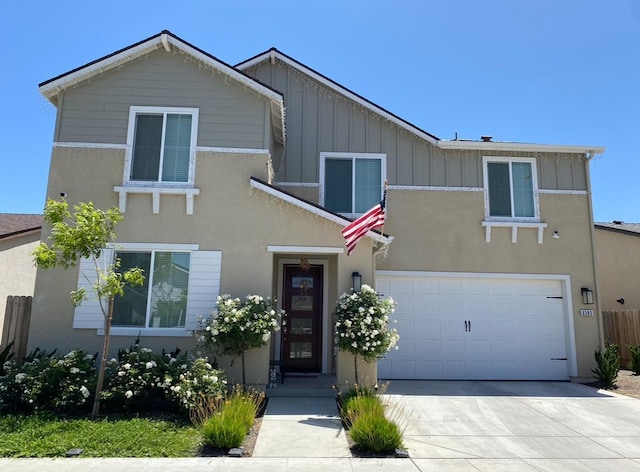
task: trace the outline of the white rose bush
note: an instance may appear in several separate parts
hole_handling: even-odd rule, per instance
[[[243,385],[245,382],[244,354],[247,350],[262,347],[270,341],[273,332],[279,330],[281,320],[286,315],[284,310],[276,311],[274,307],[276,301],[270,298],[252,294],[247,295],[243,300],[226,295],[217,296],[216,309],[211,316],[200,320],[201,329],[196,332],[197,340],[210,352],[222,355],[238,356],[242,357],[242,369]]]
[[[336,344],[340,350],[352,353],[354,357],[356,384],[358,380],[357,360],[360,356],[368,363],[372,363],[386,355],[390,350],[398,348],[399,335],[396,329],[390,327],[391,322],[396,322],[389,317],[395,312],[396,303],[391,297],[381,298],[377,292],[368,285],[363,284],[359,292],[343,293],[338,300],[336,310]]]
[[[223,372],[213,367],[206,358],[178,357],[178,352],[157,354],[137,343],[129,348],[120,350],[117,357],[108,361],[104,388],[101,395],[106,410],[116,412],[143,412],[154,411],[191,410],[202,400],[221,398],[226,392],[226,379]],[[96,355],[74,350],[63,356],[36,350],[28,355],[21,365],[14,359],[4,362],[0,369],[0,413],[46,411],[82,415],[90,410],[97,383]]]

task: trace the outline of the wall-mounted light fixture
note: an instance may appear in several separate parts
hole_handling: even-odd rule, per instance
[[[362,278],[359,272],[353,272],[352,275],[352,287],[354,292],[360,292],[362,283]]]
[[[560,237],[559,233],[556,229],[556,231],[554,231],[552,237],[555,239],[559,239]]]
[[[625,299],[624,298],[620,298],[616,300],[618,303],[623,304],[625,303]]]
[[[594,292],[588,288],[582,286],[581,291],[584,305],[585,304],[594,304]]]

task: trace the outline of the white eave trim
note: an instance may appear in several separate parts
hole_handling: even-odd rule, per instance
[[[601,146],[585,146],[563,145],[505,142],[460,141],[438,141],[437,146],[442,149],[467,150],[478,150],[487,151],[489,150],[502,151],[545,152],[570,153],[589,154],[601,154],[605,151],[605,147]]]
[[[398,126],[420,137],[430,143],[434,144],[438,142],[434,137],[417,128],[412,126],[390,113],[337,84],[333,82],[316,72],[299,63],[293,61],[289,58],[276,51],[271,50],[237,66],[238,70],[244,70],[266,60],[273,62],[274,57],[291,67],[301,71],[326,87],[333,90],[349,99],[383,117]]]
[[[317,215],[344,227],[348,226],[351,222],[343,218],[309,204],[294,197],[278,191],[269,186],[250,178],[250,186],[281,200]],[[384,236],[373,231],[368,231],[367,236],[376,241],[384,244],[388,244],[392,242],[394,238],[391,236]]]
[[[282,96],[273,90],[260,84],[247,76],[217,61],[170,35],[161,34],[141,44],[124,50],[117,54],[109,56],[102,60],[59,78],[40,87],[40,91],[45,97],[50,98],[55,95],[61,90],[74,85],[93,76],[104,72],[162,47],[166,50],[168,45],[172,45],[217,70],[229,76],[235,80],[277,103],[282,111],[284,107],[284,101]]]

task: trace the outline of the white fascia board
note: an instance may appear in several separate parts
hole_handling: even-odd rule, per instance
[[[188,45],[167,34],[162,34],[143,43],[106,58],[102,60],[59,78],[40,87],[40,92],[49,99],[57,94],[59,90],[69,87],[93,76],[104,72],[160,48],[166,49],[166,45],[170,44],[210,66],[220,72],[225,74],[244,85],[253,89],[257,92],[273,101],[278,105],[281,115],[284,115],[284,100],[280,94],[262,85],[245,75],[217,61]]]
[[[54,81],[48,83],[40,87],[40,93],[50,100],[54,96],[61,90],[70,87],[95,75],[100,74],[136,58],[149,53],[162,46],[160,36],[133,47],[125,50],[115,55],[112,55],[102,60],[65,75]]]
[[[311,213],[322,217],[339,225],[344,227],[348,226],[351,222],[343,218],[309,204],[296,198],[278,191],[269,186],[265,185],[260,182],[250,179],[250,186],[266,193],[272,196],[305,210]],[[370,231],[366,234],[372,239],[383,244],[388,244],[392,242],[394,238],[390,236],[386,237],[378,233]]]
[[[605,151],[605,147],[601,146],[585,146],[563,145],[522,143],[510,142],[491,142],[469,141],[438,141],[437,146],[442,149],[467,150],[478,150],[487,151],[491,150],[498,151],[504,151],[543,152],[570,153],[589,154],[601,154]]]
[[[253,89],[262,95],[274,101],[283,107],[284,103],[283,97],[278,93],[271,89],[260,84],[254,80],[232,68],[213,60],[208,56],[188,45],[178,40],[171,36],[168,36],[169,43],[182,50],[186,53],[190,55],[248,87]]]
[[[301,71],[326,87],[346,97],[364,107],[392,122],[396,125],[421,138],[432,144],[439,142],[431,136],[401,120],[399,118],[367,101],[363,100],[361,97],[329,80],[316,72],[284,56],[277,51],[270,50],[266,53],[256,57],[249,61],[243,63],[237,67],[240,70],[244,70],[252,66],[271,59],[275,54],[275,57],[284,63],[293,68]]]

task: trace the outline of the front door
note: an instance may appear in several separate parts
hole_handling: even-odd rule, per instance
[[[287,313],[286,324],[282,330],[282,358],[286,372],[321,372],[322,315],[323,311],[322,303],[323,295],[323,267],[314,265],[304,269],[297,265],[284,265],[284,297],[283,307]]]

